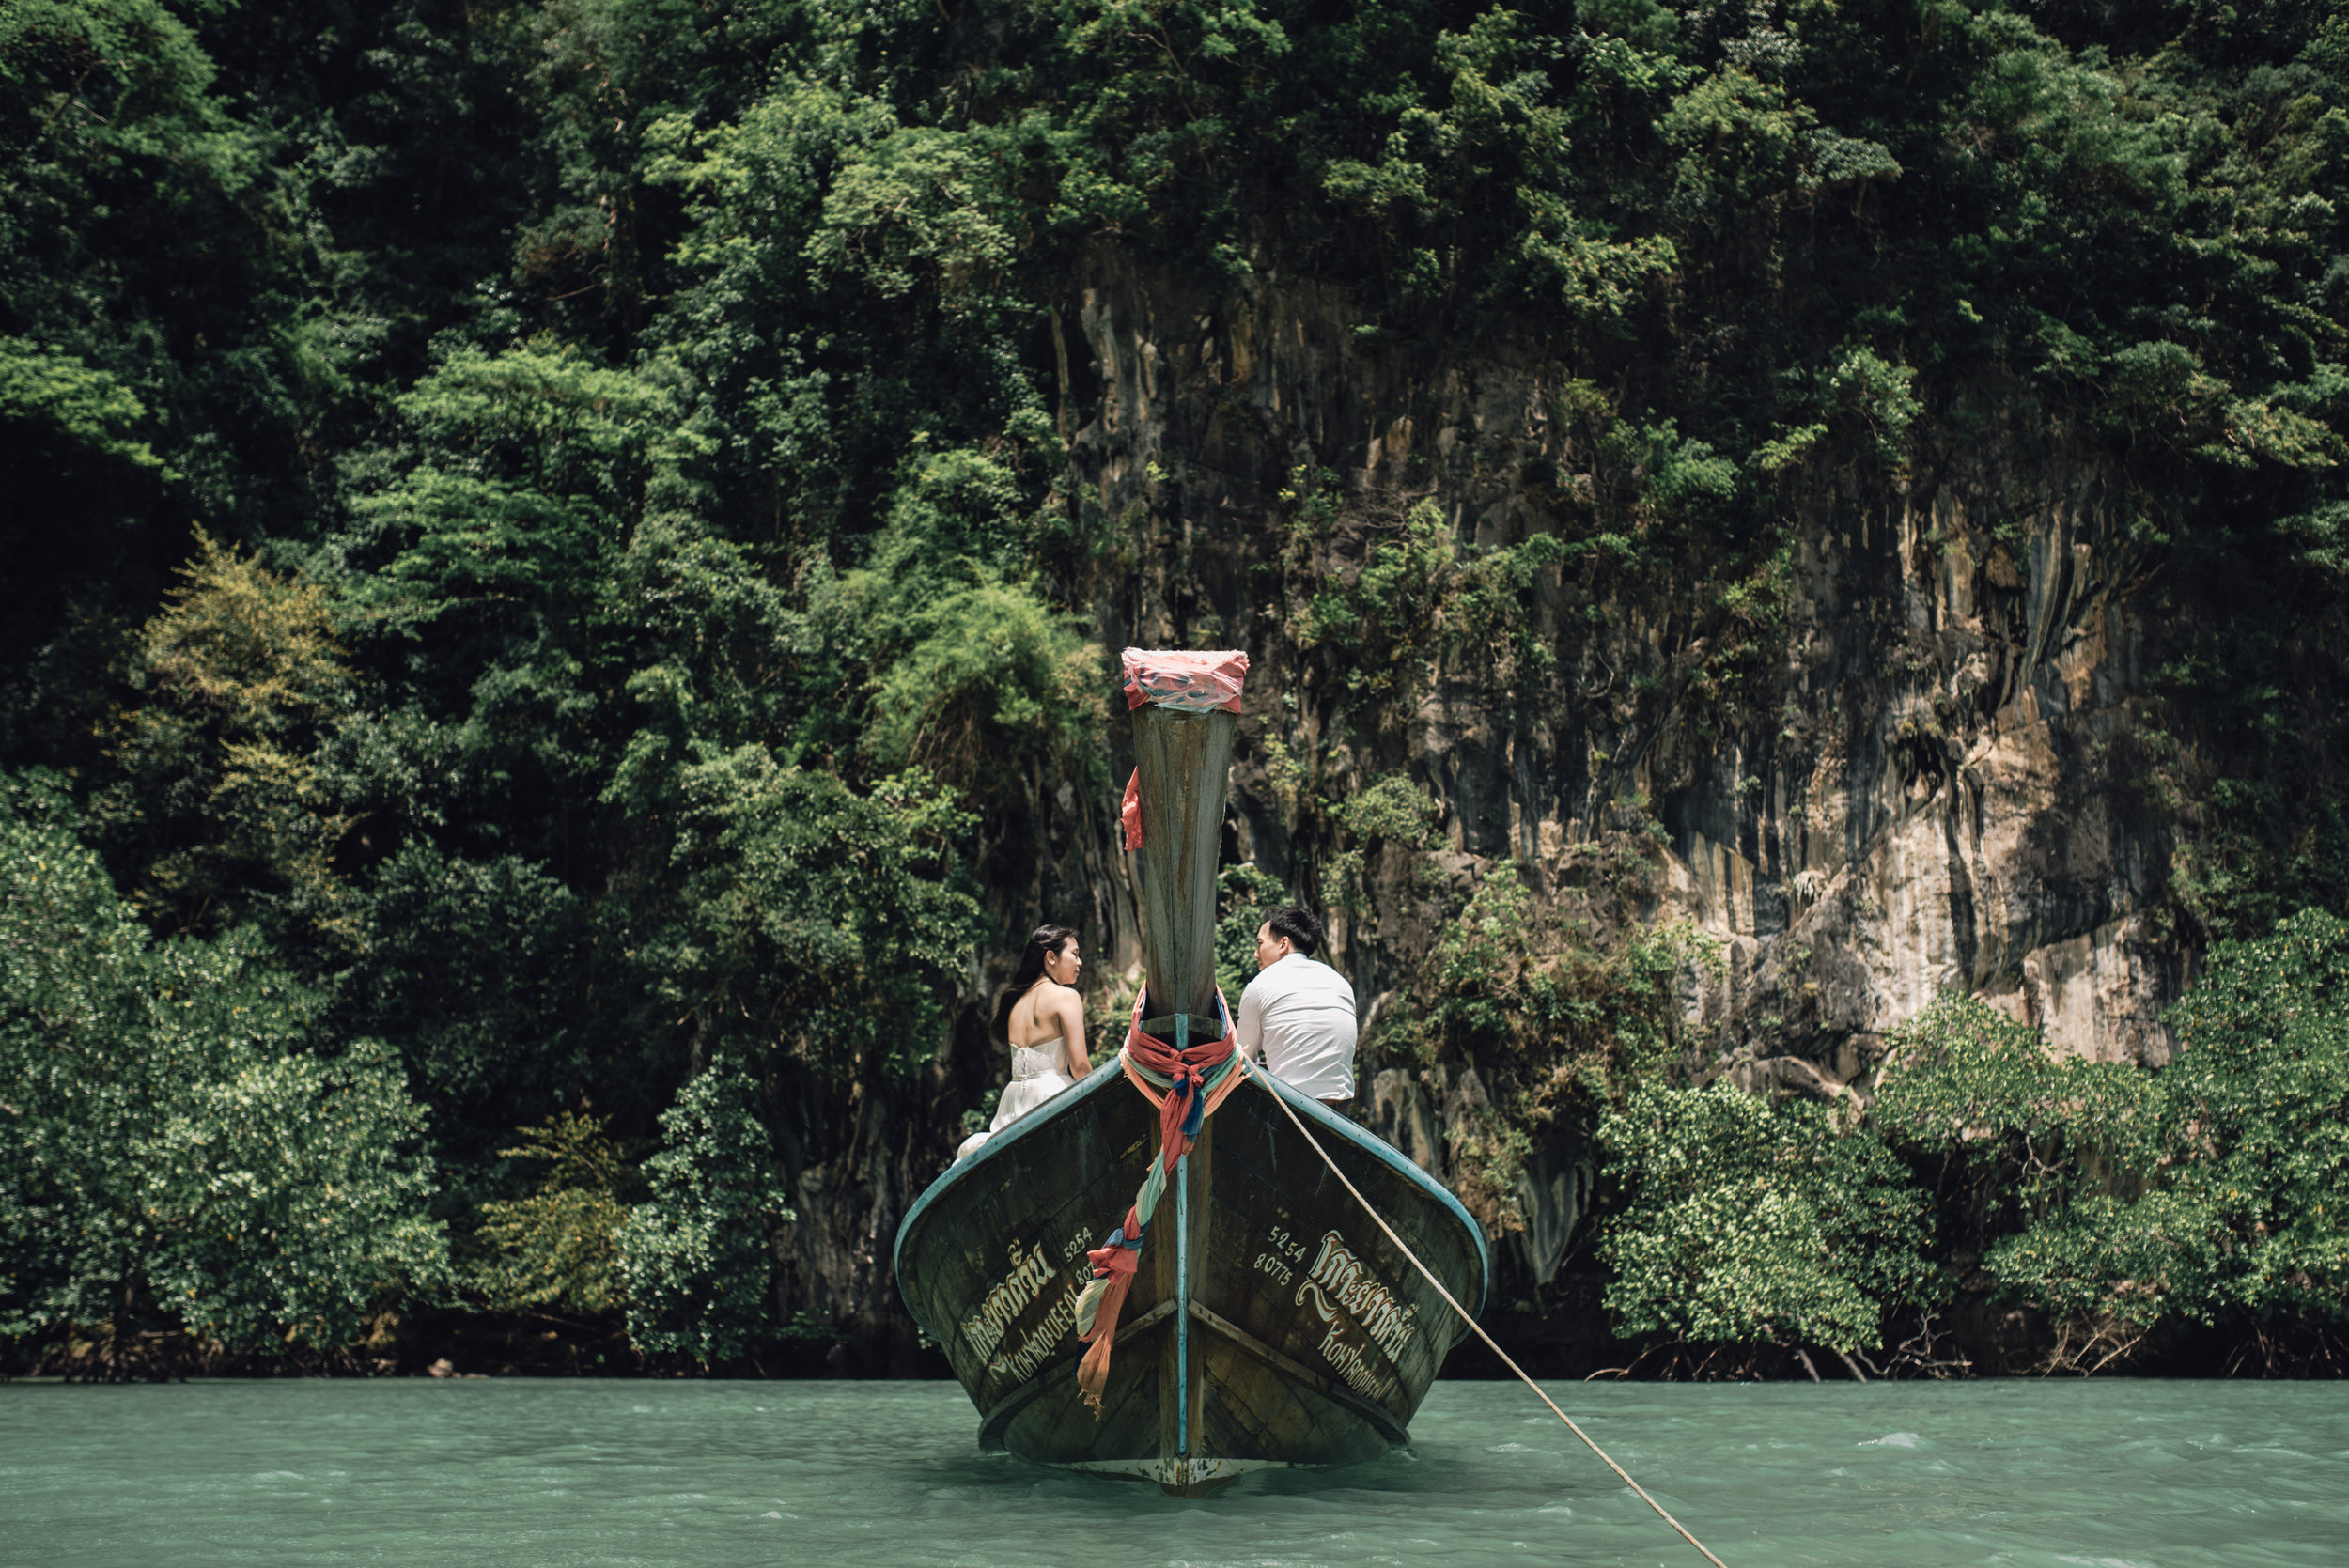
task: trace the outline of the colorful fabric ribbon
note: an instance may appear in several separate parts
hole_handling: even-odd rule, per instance
[[[1205,1118],[1240,1080],[1236,1036],[1227,1004],[1219,989],[1217,1002],[1224,1032],[1217,1041],[1171,1045],[1143,1033],[1140,1026],[1144,998],[1138,995],[1121,1059],[1129,1079],[1157,1103],[1159,1113],[1161,1157],[1153,1161],[1122,1223],[1112,1230],[1103,1246],[1087,1253],[1094,1274],[1075,1308],[1078,1339],[1092,1343],[1076,1374],[1086,1404],[1099,1416],[1118,1318],[1139,1265],[1140,1251],[1169,1176],[1203,1130]]]

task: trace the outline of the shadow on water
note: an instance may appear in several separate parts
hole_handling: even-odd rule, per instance
[[[155,1564],[646,1565],[854,1564],[1023,1568],[1106,1564],[1228,1568],[1365,1568],[1384,1564],[1697,1564],[1699,1560],[1518,1387],[1441,1383],[1414,1424],[1415,1451],[1336,1472],[1255,1472],[1201,1501],[1168,1498],[1145,1483],[1063,1473],[974,1450],[975,1416],[953,1384],[402,1382],[219,1383],[168,1388],[0,1387],[0,1561],[90,1568]],[[2328,1385],[1985,1383],[1962,1385],[1566,1387],[1556,1390],[1590,1432],[1734,1567],[2023,1564],[2028,1568],[2310,1568],[2349,1559],[2349,1402]]]

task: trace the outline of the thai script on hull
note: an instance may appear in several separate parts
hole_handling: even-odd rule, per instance
[[[1363,1265],[1334,1229],[1325,1233],[1316,1259],[1294,1296],[1298,1305],[1309,1302],[1330,1327],[1321,1347],[1323,1355],[1357,1390],[1381,1398],[1386,1379],[1371,1374],[1359,1350],[1340,1337],[1338,1318],[1341,1312],[1393,1365],[1400,1362],[1410,1342],[1419,1308],[1399,1303],[1389,1287]],[[1381,1392],[1374,1394],[1365,1383],[1382,1385]]]

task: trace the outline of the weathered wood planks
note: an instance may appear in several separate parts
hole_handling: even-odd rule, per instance
[[[1083,1256],[1122,1216],[1155,1144],[1156,1112],[1112,1064],[1008,1129],[933,1185],[908,1215],[896,1246],[899,1288],[915,1318],[941,1344],[982,1416],[981,1440],[1032,1461],[1156,1481],[1166,1489],[1194,1496],[1255,1467],[1341,1465],[1377,1456],[1398,1442],[1462,1327],[1357,1205],[1260,1087],[1244,1085],[1221,1107],[1185,1169],[1183,1226],[1171,1189],[1122,1317],[1101,1420],[1081,1405],[1072,1370],[1081,1351],[1066,1309],[1088,1274]],[[1370,1133],[1285,1089],[1282,1092],[1345,1171],[1465,1304],[1480,1306],[1487,1280],[1482,1234],[1448,1192]]]

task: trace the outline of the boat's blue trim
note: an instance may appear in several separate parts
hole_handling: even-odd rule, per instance
[[[1175,1307],[1177,1366],[1177,1457],[1189,1458],[1188,1421],[1190,1371],[1188,1355],[1190,1333],[1189,1287],[1188,1153],[1177,1158],[1174,1175],[1176,1186],[1176,1270]]]
[[[1307,1121],[1335,1135],[1392,1168],[1447,1209],[1473,1240],[1480,1265],[1478,1295],[1472,1312],[1481,1317],[1490,1295],[1490,1258],[1482,1228],[1449,1189],[1383,1140],[1279,1080],[1262,1074],[1258,1075]],[[1013,1122],[968,1159],[956,1162],[922,1193],[903,1218],[893,1247],[893,1271],[909,1312],[921,1324],[921,1313],[906,1293],[904,1277],[897,1265],[907,1237],[917,1219],[941,1194],[968,1178],[1015,1141],[1050,1118],[1073,1109],[1124,1076],[1114,1052],[1076,1086]],[[1454,1343],[1469,1331],[1463,1325]],[[938,1337],[928,1323],[920,1326]]]
[[[1070,1110],[1113,1081],[1123,1082],[1124,1075],[1114,1052],[1072,1089],[1054,1096],[1009,1124],[969,1158],[956,1161],[925,1189],[902,1219],[892,1250],[892,1270],[899,1287],[900,1297],[919,1326],[936,1335],[906,1293],[903,1274],[898,1265],[906,1239],[917,1219],[942,1193],[970,1177],[1017,1140],[1050,1119]]]
[[[1269,1084],[1283,1100],[1298,1110],[1308,1123],[1317,1122],[1323,1130],[1330,1131],[1392,1169],[1429,1196],[1439,1201],[1474,1241],[1479,1263],[1478,1298],[1473,1304],[1474,1315],[1481,1317],[1490,1295],[1490,1258],[1482,1228],[1449,1189],[1384,1140],[1268,1074],[1258,1072],[1259,1082]],[[1452,1343],[1466,1336],[1469,1330],[1463,1324]]]
[[[1190,1304],[1189,1290],[1188,1153],[1178,1157],[1175,1167],[1177,1228],[1175,1301],[1177,1377],[1177,1458],[1189,1459],[1188,1440]],[[1189,1046],[1189,1014],[1175,1016],[1176,1052],[1186,1052]],[[1194,1082],[1188,1091],[1195,1097],[1203,1093],[1203,1086]]]

